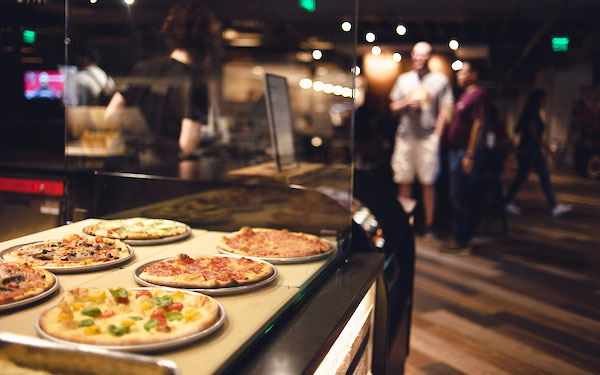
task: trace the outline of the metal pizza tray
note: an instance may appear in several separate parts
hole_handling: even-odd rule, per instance
[[[217,330],[224,324],[226,317],[225,310],[221,304],[215,300],[219,310],[217,319],[214,324],[204,330],[188,336],[158,343],[131,345],[105,345],[77,344],[82,347],[103,348],[102,349],[141,353],[149,353],[167,350],[183,346],[201,339],[213,333]],[[42,338],[63,344],[68,344],[72,345],[73,343],[69,341],[57,338],[47,333],[41,329],[39,318],[36,322],[36,329],[38,333]],[[193,291],[171,288],[161,287],[162,289],[170,291],[179,291],[190,294],[201,294]],[[132,291],[147,290],[152,288],[131,288]],[[57,306],[52,306],[45,312]]]
[[[51,275],[54,277],[54,283],[52,287],[42,293],[17,301],[5,304],[0,304],[0,311],[8,310],[14,308],[33,303],[46,297],[54,293],[59,287],[59,280],[55,275]]]
[[[153,239],[127,239],[121,240],[128,244],[136,246],[154,245],[158,245],[170,243],[179,241],[188,237],[191,235],[191,227],[186,224],[186,232],[178,235]]]
[[[64,345],[36,338],[8,333],[0,331],[0,354],[12,362],[28,369],[44,370],[50,373],[55,373],[76,375],[80,374],[93,375],[180,375],[180,370],[172,361],[143,355],[110,351],[103,349],[69,343]]]
[[[269,257],[251,256],[238,254],[230,252],[217,246],[218,251],[222,253],[237,257],[246,257],[255,260],[263,260],[275,264],[287,264],[304,263],[316,261],[326,258],[330,256],[336,252],[336,246],[330,241],[322,238],[320,239],[328,243],[332,246],[331,250],[325,253],[307,256],[297,257]]]
[[[130,260],[134,255],[134,250],[130,245],[126,244],[129,254],[125,257],[112,261],[97,264],[77,266],[56,267],[39,265],[38,267],[43,268],[54,273],[81,273],[101,270],[114,267]],[[12,251],[14,251],[24,246],[43,242],[45,241],[36,241],[28,243],[13,246],[0,251],[0,260],[5,261],[4,255]]]
[[[212,288],[181,288],[179,289],[189,290],[215,296],[222,295],[227,295],[248,292],[263,287],[272,282],[277,278],[278,272],[277,268],[268,262],[261,259],[252,259],[252,260],[269,265],[273,270],[273,274],[268,278],[257,283],[246,285],[232,287]],[[141,279],[139,275],[143,272],[145,268],[155,263],[160,261],[174,259],[173,257],[169,257],[151,261],[143,264],[135,269],[133,276],[137,283],[141,285],[153,287],[163,287],[160,285],[151,283]],[[221,254],[210,255],[210,256],[236,258],[241,258],[236,256]]]

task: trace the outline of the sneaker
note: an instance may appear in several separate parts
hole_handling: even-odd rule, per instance
[[[552,210],[552,217],[556,218],[571,211],[572,211],[573,207],[572,205],[558,203]]]
[[[435,232],[430,227],[426,229],[423,235],[423,239],[428,242],[433,242],[438,241],[438,238]]]
[[[472,247],[470,243],[465,243],[459,242],[453,239],[452,240],[445,242],[441,248],[441,253],[451,255],[469,255],[472,251]]]
[[[511,214],[518,215],[522,214],[521,213],[521,209],[518,206],[511,202],[505,205],[505,211]]]

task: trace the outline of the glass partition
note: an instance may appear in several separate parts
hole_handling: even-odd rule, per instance
[[[355,2],[306,3],[294,1],[220,1],[98,0],[66,2],[67,52],[65,86],[66,160],[71,179],[69,209],[75,219],[83,217],[112,217],[125,215],[162,216],[189,222],[199,228],[234,229],[223,221],[232,203],[236,210],[253,211],[257,199],[243,199],[258,194],[265,200],[281,198],[280,188],[260,189],[255,187],[300,185],[286,193],[289,207],[279,208],[265,220],[259,220],[262,214],[246,215],[252,225],[304,230],[317,233],[322,230],[340,232],[348,228],[350,221],[348,206],[351,186],[353,102],[360,92],[355,89]],[[275,167],[274,126],[270,128],[265,93],[265,77],[268,73],[286,79],[292,129],[293,159],[280,170]],[[275,100],[282,100],[285,92],[274,93]],[[275,122],[282,116],[272,116]]]

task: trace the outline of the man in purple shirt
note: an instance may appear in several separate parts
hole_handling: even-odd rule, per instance
[[[451,198],[454,210],[454,218],[452,222],[452,230],[454,239],[444,244],[443,250],[455,252],[469,252],[471,247],[470,243],[476,224],[479,199],[482,193],[478,187],[482,154],[479,149],[481,144],[481,137],[489,107],[489,102],[486,90],[479,85],[479,71],[471,62],[464,62],[462,69],[457,72],[457,84],[465,90],[456,104],[452,122],[449,126],[446,141],[449,151],[449,161]]]

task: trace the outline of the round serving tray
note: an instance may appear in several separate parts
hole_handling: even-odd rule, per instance
[[[215,296],[220,295],[227,295],[248,292],[263,287],[272,282],[277,278],[278,272],[277,268],[268,262],[260,259],[252,259],[255,261],[269,265],[273,270],[273,274],[266,279],[254,284],[231,287],[213,288],[179,288],[181,289],[193,291]],[[145,268],[155,263],[160,261],[174,259],[173,257],[155,260],[145,263],[135,269],[133,276],[137,283],[141,285],[155,287],[164,287],[160,285],[151,283],[141,279],[139,275],[143,272]],[[217,254],[209,256],[236,258],[241,258],[237,256],[225,255],[215,255]]]
[[[55,281],[51,288],[37,295],[35,295],[25,299],[9,303],[0,305],[0,311],[8,310],[14,308],[30,304],[42,299],[50,295],[56,291],[59,287],[59,281],[57,275],[53,275]]]
[[[226,317],[225,310],[221,304],[215,300],[218,306],[218,317],[214,324],[204,330],[185,337],[175,339],[158,343],[134,345],[102,345],[82,344],[57,338],[45,332],[41,327],[39,321],[39,317],[36,323],[36,329],[40,337],[56,342],[66,344],[74,344],[112,350],[117,350],[131,352],[147,353],[171,349],[188,344],[201,339],[211,334],[220,328],[224,324]],[[171,291],[181,291],[190,294],[199,294],[193,291],[170,288],[162,288]],[[145,290],[151,288],[131,288],[131,290]],[[53,305],[50,309],[55,308]]]
[[[316,261],[326,258],[336,252],[336,247],[330,240],[320,239],[328,243],[332,246],[331,250],[325,253],[307,256],[299,257],[266,257],[243,255],[234,253],[223,249],[217,246],[218,251],[222,253],[237,257],[244,257],[249,258],[255,260],[263,260],[273,264],[287,264],[304,263]]]
[[[186,232],[175,236],[164,237],[155,239],[127,239],[121,240],[130,245],[139,246],[154,245],[158,245],[170,243],[179,241],[188,237],[191,235],[191,227],[188,225],[186,225]]]
[[[38,267],[43,268],[54,273],[80,273],[101,270],[114,267],[118,265],[126,262],[131,259],[134,255],[134,251],[132,247],[126,244],[129,254],[125,257],[112,261],[96,264],[89,265],[75,266],[56,267],[39,265]],[[27,243],[13,246],[6,249],[0,251],[0,260],[5,261],[4,255],[12,251],[14,251],[24,246],[43,242],[45,241],[34,241],[36,242]]]

